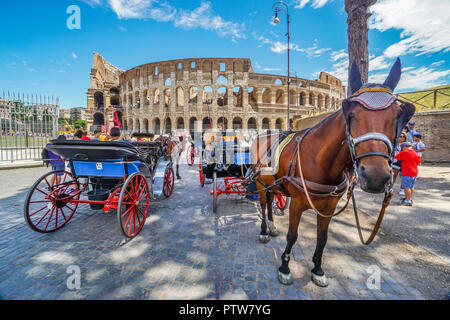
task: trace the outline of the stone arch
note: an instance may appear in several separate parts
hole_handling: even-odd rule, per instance
[[[300,91],[300,97],[299,99],[300,105],[306,105],[306,94],[303,90],[301,93]]]
[[[99,112],[93,114],[93,125],[105,125],[105,118],[103,113]]]
[[[129,82],[128,80],[128,86],[127,84],[128,90],[129,91],[133,91],[132,83],[131,79]]]
[[[135,101],[137,106],[139,107],[140,105],[140,93],[139,91],[135,91],[135,96],[134,101]]]
[[[217,93],[218,98],[217,99],[217,105],[220,106],[224,106],[228,105],[228,91],[227,87],[223,87],[225,86],[218,88]]]
[[[104,97],[103,92],[96,92],[95,91],[94,96],[95,109],[99,110],[103,110],[104,108]]]
[[[309,103],[311,106],[315,106],[315,94],[312,92],[310,92],[309,97]]]
[[[318,94],[317,99],[317,106],[321,109],[323,109],[324,105],[324,101],[323,96],[322,94]]]
[[[270,105],[271,101],[271,90],[268,88],[263,88],[262,91],[262,99],[263,103],[269,103]]]
[[[290,89],[290,104],[293,105],[298,105],[299,101],[298,103],[296,91],[292,89]]]
[[[241,86],[235,86],[233,89],[233,105],[236,107],[242,107],[243,105],[243,90]]]
[[[120,96],[118,95],[114,95],[110,97],[110,105],[115,106],[120,106]]]
[[[275,124],[275,129],[277,130],[281,130],[279,131],[283,130],[283,120],[281,118],[277,118]]]
[[[124,130],[128,130],[128,124],[127,120],[124,120],[123,125]]]
[[[236,118],[233,118],[233,130],[240,129],[244,128],[243,127],[243,123],[242,118],[238,117],[234,117]]]
[[[191,86],[189,89],[189,103],[192,103],[197,104],[198,100],[198,88],[195,86]]]
[[[172,99],[171,90],[170,88],[166,88],[164,91],[164,102],[166,107],[168,107],[172,105]]]
[[[145,118],[143,121],[143,132],[145,133],[149,133],[149,124],[148,119]]]
[[[278,104],[284,104],[285,102],[285,93],[283,89],[278,89],[276,92],[276,98],[275,103]]]
[[[257,107],[258,102],[257,97],[257,89],[253,87],[250,87],[248,91],[248,104],[252,106],[253,108]]]
[[[327,95],[325,95],[325,101],[324,99],[325,104],[326,105],[324,105],[327,110],[330,109],[331,109],[330,101],[330,97]]]
[[[180,107],[184,106],[184,91],[182,87],[177,87],[176,92],[176,104],[179,108]]]
[[[153,120],[153,128],[154,134],[159,135],[161,134],[161,122],[159,118],[158,117]]]
[[[247,123],[247,127],[249,130],[252,129],[257,129],[257,123],[255,118],[253,117],[252,117],[248,119]]]
[[[170,117],[168,117],[165,119],[165,123],[164,127],[165,131],[164,130],[165,134],[167,134],[171,133],[172,129],[172,122]]]
[[[202,126],[202,130],[205,131],[210,129],[211,127],[211,119],[209,117],[205,117],[204,119],[203,117]]]
[[[177,120],[177,130],[183,130],[185,129],[184,124],[184,119],[183,117],[179,117]]]
[[[217,80],[217,83],[220,85],[224,85],[228,84],[228,80],[224,75],[220,75]]]
[[[222,131],[224,131],[228,129],[228,122],[227,118],[223,117],[220,117],[217,121],[217,126],[219,129],[220,127]]]
[[[279,78],[278,78],[274,80],[274,84],[277,85],[283,85],[283,81]]]
[[[155,105],[160,103],[160,93],[159,88],[154,88],[153,91],[153,104]]]
[[[206,104],[212,104],[213,98],[213,90],[211,86],[205,86],[203,89],[203,103]]]
[[[166,78],[164,83],[166,87],[170,87],[172,84],[172,80],[169,76],[168,78]]]
[[[133,95],[134,94],[130,93],[128,95],[128,105],[130,106],[134,105],[133,104],[134,99],[133,101]]]
[[[262,129],[268,129],[266,130],[270,129],[270,119],[268,118],[263,118],[262,123]]]
[[[144,99],[144,104],[147,105],[148,105],[150,101],[149,90],[147,89],[145,89],[143,93]]]

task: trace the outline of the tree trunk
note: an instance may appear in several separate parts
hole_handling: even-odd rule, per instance
[[[348,25],[348,37],[349,71],[352,63],[356,60],[361,73],[363,83],[367,83],[368,81],[369,60],[368,47],[368,19],[370,18],[369,7],[376,3],[377,0],[345,0],[345,9],[348,15],[347,23]],[[349,83],[348,86],[348,95],[350,95],[351,89]]]

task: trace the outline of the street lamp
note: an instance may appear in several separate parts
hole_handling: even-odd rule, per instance
[[[290,35],[289,28],[290,16],[288,11],[288,7],[283,1],[279,1],[275,3],[274,3],[272,7],[273,11],[275,12],[275,16],[273,22],[274,24],[278,24],[280,20],[278,17],[278,12],[282,11],[286,13],[287,19],[287,34],[286,32],[287,40],[287,64],[288,68],[287,73],[287,85],[288,99],[287,122],[289,132],[291,130],[290,117]]]

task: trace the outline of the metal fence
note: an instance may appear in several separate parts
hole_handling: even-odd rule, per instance
[[[424,90],[413,92],[408,92],[397,94],[396,95],[399,99],[405,100],[411,103],[424,110],[440,108],[438,109],[448,109],[450,105],[450,86],[439,88]]]
[[[58,127],[58,109],[59,99],[51,97],[32,95],[23,95],[8,92],[6,95],[0,96],[0,125],[1,129],[0,144],[0,161],[7,161],[11,162],[25,160],[40,160],[42,148],[45,147],[49,140],[57,137]]]

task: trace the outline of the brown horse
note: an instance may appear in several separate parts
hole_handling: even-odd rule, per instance
[[[353,95],[343,102],[342,109],[334,113],[312,128],[297,132],[280,154],[278,171],[272,175],[264,175],[261,166],[257,161],[254,167],[254,178],[261,197],[262,218],[260,240],[265,243],[271,239],[268,234],[276,235],[276,229],[273,223],[272,212],[273,190],[283,192],[291,197],[289,212],[289,225],[286,248],[281,258],[282,262],[278,274],[279,281],[287,285],[293,282],[289,267],[291,249],[298,237],[298,227],[303,212],[308,209],[315,209],[317,214],[317,242],[313,258],[312,281],[319,286],[327,286],[328,282],[322,269],[322,254],[327,241],[328,227],[339,200],[346,192],[349,180],[357,182],[364,191],[372,193],[381,193],[392,188],[392,171],[391,166],[392,150],[402,129],[415,112],[414,106],[407,103],[399,104],[392,93],[400,78],[400,62],[398,58],[384,84],[362,84],[360,73],[356,63],[352,64],[350,80]],[[252,146],[253,157],[261,162],[276,137],[272,135],[259,136]],[[269,222],[266,221],[266,207],[269,215]]]
[[[156,142],[160,142],[161,146],[165,147],[166,152],[165,153],[173,163],[175,159],[176,167],[176,175],[177,179],[181,179],[181,176],[179,174],[179,164],[182,152],[183,152],[185,143],[182,142],[179,137],[170,137],[172,136],[166,137],[161,135],[157,139],[153,140]]]

